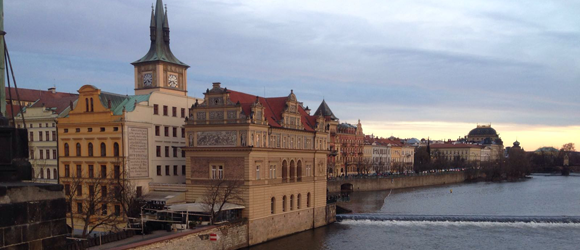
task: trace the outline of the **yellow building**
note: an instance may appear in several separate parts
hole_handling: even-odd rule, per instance
[[[202,202],[207,185],[214,179],[243,180],[243,208],[242,216],[248,219],[249,233],[248,238],[251,246],[268,240],[326,224],[326,172],[328,149],[328,132],[324,116],[309,116],[292,91],[287,97],[263,98],[223,88],[215,82],[210,90],[206,91],[203,103],[196,103],[190,110],[190,117],[185,126],[190,146],[185,148],[187,159],[187,202]]]
[[[432,158],[433,157],[444,157],[448,161],[453,161],[460,160],[468,162],[473,162],[490,161],[490,148],[482,145],[470,144],[464,144],[460,143],[458,144],[430,144]]]

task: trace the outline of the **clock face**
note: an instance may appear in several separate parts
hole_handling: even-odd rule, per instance
[[[169,74],[168,79],[168,86],[173,88],[177,88],[178,86],[178,80],[177,75]]]
[[[143,76],[143,85],[146,87],[150,87],[152,84],[152,74],[150,73],[145,73]]]

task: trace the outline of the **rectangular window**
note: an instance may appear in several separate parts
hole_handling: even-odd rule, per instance
[[[70,186],[70,184],[65,184],[65,195],[68,195],[66,196],[70,195],[71,192],[69,191],[71,191]]]
[[[79,133],[77,132],[80,132],[80,128],[76,128],[75,131],[75,132]]]
[[[185,128],[181,128],[181,138],[185,138]]]
[[[44,159],[44,151],[43,150],[39,150],[40,154],[40,158],[38,159]]]
[[[53,159],[57,159],[57,150],[52,150],[53,155]]]
[[[50,159],[50,150],[47,149],[46,152],[46,158],[49,159]],[[55,159],[57,158],[52,158]]]
[[[258,166],[260,165],[256,166],[256,180],[260,180],[260,166]]]
[[[100,132],[105,132],[105,128],[103,127],[101,127],[100,130]]]
[[[185,157],[185,152],[183,149],[181,152],[181,157]]]
[[[76,177],[78,178],[82,178],[82,166],[80,165],[76,165]]]
[[[68,133],[68,129],[64,129],[64,133]]]
[[[161,176],[162,175],[161,172],[161,167],[159,164],[157,167],[157,176]]]
[[[164,129],[164,136],[169,137],[169,127],[165,126]]]
[[[164,105],[163,108],[163,114],[164,116],[168,116],[168,106]]]
[[[32,159],[34,159],[34,150],[30,150],[29,158]]]
[[[170,167],[171,166],[167,165],[165,167],[165,175],[168,176],[170,175]]]
[[[185,177],[186,173],[186,165],[182,165],[182,175],[184,175]]]
[[[52,141],[56,141],[56,131],[52,131]]]
[[[102,204],[101,207],[101,214],[103,215],[107,215],[107,204]]]
[[[77,185],[77,191],[76,189],[77,193],[77,196],[82,196],[82,185],[78,184],[80,185]]]
[[[46,141],[50,141],[50,137],[49,134],[50,136],[50,131],[45,131]]]
[[[218,177],[219,179],[223,179],[223,166],[219,166],[218,169]]]
[[[103,197],[107,197],[107,186],[101,186],[101,196]]]
[[[92,132],[94,130],[91,128],[87,128],[87,132]]]
[[[158,104],[154,104],[154,115],[158,115],[159,113],[159,108]]]
[[[113,130],[114,131],[118,131],[120,129],[118,127],[114,127]]]
[[[185,118],[185,108],[181,108],[181,118]]]
[[[43,141],[43,135],[42,131],[39,131],[39,141]]]
[[[177,117],[177,108],[176,107],[172,107],[172,115],[173,117]]]
[[[156,155],[157,157],[161,157],[161,146],[156,146]]]
[[[114,167],[114,177],[115,179],[119,179],[120,177],[120,166],[116,165]]]
[[[175,147],[173,147],[173,157],[178,157],[177,148]]]
[[[77,205],[77,213],[82,214],[83,213],[82,210],[82,203],[78,202]]]
[[[40,122],[39,124],[39,128],[42,128],[42,124]]]
[[[107,170],[106,165],[101,165],[101,178],[106,178],[107,174]]]
[[[217,177],[217,168],[216,166],[212,166],[211,169],[211,179],[216,179]]]
[[[94,187],[95,186],[89,186],[89,195],[90,197],[94,197],[95,192]]]
[[[90,165],[88,166],[89,170],[89,178],[94,178],[94,166],[92,165]]]
[[[69,165],[65,165],[65,170],[64,177],[70,177],[70,167]]]
[[[160,126],[155,126],[155,136],[160,136]]]
[[[169,146],[165,146],[165,157],[169,157]]]
[[[173,136],[173,137],[177,137],[177,128],[175,127],[172,128]]]
[[[178,175],[178,167],[179,166],[175,165],[173,167],[173,175],[176,176]]]

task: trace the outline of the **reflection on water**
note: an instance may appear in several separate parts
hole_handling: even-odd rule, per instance
[[[346,221],[296,234],[250,248],[253,249],[440,249],[578,249],[578,240],[580,236],[580,224],[546,223],[461,222],[396,221]],[[519,182],[503,183],[482,183],[450,185],[426,188],[371,192],[356,192],[351,195],[351,203],[342,205],[359,213],[367,213],[372,212],[394,214],[438,215],[490,215],[537,216],[580,215],[580,176],[545,176],[535,175],[533,179]]]

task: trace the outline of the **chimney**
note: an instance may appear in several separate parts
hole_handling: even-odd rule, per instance
[[[54,87],[50,87],[52,88],[48,88],[48,91],[54,94],[55,92],[56,94],[56,88]]]
[[[219,82],[215,82],[211,85],[213,85],[213,88],[220,88],[221,83]]]

